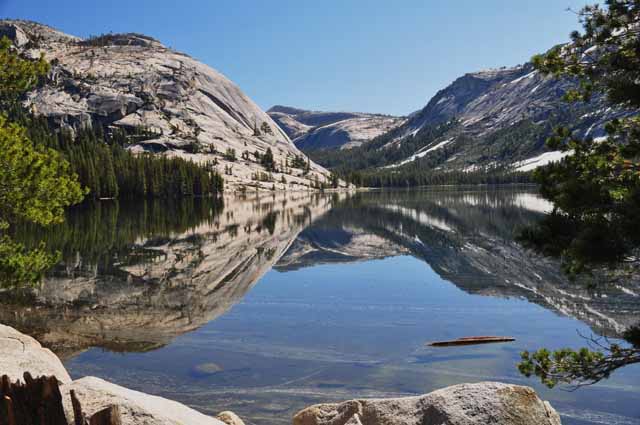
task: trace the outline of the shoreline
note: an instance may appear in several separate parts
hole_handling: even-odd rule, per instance
[[[459,384],[419,396],[384,399],[366,399],[350,400],[340,403],[317,404],[303,409],[292,417],[292,425],[374,425],[422,423],[477,424],[495,423],[503,425],[561,425],[560,417],[549,403],[540,399],[534,390],[529,387],[493,382],[483,382],[472,384]],[[0,376],[5,375],[10,387],[12,383],[24,379],[28,389],[32,377],[36,379],[55,376],[62,399],[61,404],[69,424],[73,423],[79,405],[86,417],[100,414],[104,411],[117,412],[123,425],[245,425],[244,421],[235,413],[228,411],[221,412],[215,417],[206,415],[175,401],[126,388],[96,377],[88,376],[72,380],[59,358],[33,338],[0,323]]]

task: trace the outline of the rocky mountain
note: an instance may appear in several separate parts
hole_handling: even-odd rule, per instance
[[[563,98],[564,94],[576,84],[570,79],[558,79],[540,74],[530,63],[513,67],[488,70],[470,73],[460,77],[433,97],[424,108],[410,115],[404,125],[383,136],[388,139],[385,147],[390,150],[396,148],[411,138],[418,147],[413,153],[402,160],[389,163],[388,167],[397,167],[417,161],[425,168],[439,170],[475,171],[500,166],[508,166],[521,171],[527,171],[561,158],[563,154],[559,152],[548,152],[544,142],[556,125],[569,125],[581,136],[599,137],[604,135],[603,124],[615,117],[636,112],[615,110],[607,106],[603,96],[596,96],[589,104],[573,104],[570,108]],[[435,138],[425,137],[426,130],[448,123],[451,129]]]
[[[182,157],[201,163],[216,160],[228,187],[251,186],[292,190],[305,189],[319,181],[327,181],[329,173],[321,167],[311,162],[309,172],[285,165],[295,157],[303,156],[280,127],[230,80],[212,68],[183,53],[171,49],[151,37],[139,34],[111,34],[85,39],[78,38],[37,23],[4,19],[0,24],[0,35],[7,35],[25,57],[37,57],[42,54],[53,65],[45,85],[28,94],[25,104],[33,113],[47,117],[56,126],[73,130],[86,126],[101,125],[108,129],[120,128],[131,134],[131,150],[139,152],[151,152]],[[265,170],[254,156],[242,153],[265,153],[270,148],[280,171],[262,179]],[[146,136],[140,137],[139,129],[144,129]],[[229,154],[235,150],[236,160]]]
[[[359,146],[363,143],[391,130],[405,123],[405,118],[376,114],[345,112],[331,112],[309,111],[280,105],[270,108],[267,112],[271,117],[287,134],[298,148],[304,150],[329,149],[348,149]]]

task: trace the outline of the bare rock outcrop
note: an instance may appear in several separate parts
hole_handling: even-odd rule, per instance
[[[604,97],[596,94],[589,103],[576,103],[569,109],[563,95],[575,87],[575,81],[569,78],[557,78],[543,74],[535,69],[532,62],[521,65],[467,73],[436,93],[422,109],[410,115],[406,123],[393,134],[393,141],[386,146],[395,147],[414,136],[428,141],[405,159],[390,165],[399,166],[418,160],[422,167],[438,170],[452,170],[470,172],[492,169],[496,167],[510,166],[523,172],[562,158],[559,151],[548,151],[544,142],[556,125],[567,125],[574,130],[579,137],[600,137],[605,135],[604,126],[611,119],[638,113],[635,111],[609,107]],[[429,130],[448,122],[450,127],[440,136],[432,140]],[[526,168],[521,168],[528,163],[536,163]]]
[[[422,396],[390,399],[351,400],[340,404],[322,404],[309,407],[297,413],[293,419],[293,425],[389,425],[393,424],[412,425],[484,425],[488,424],[511,425],[561,425],[560,417],[548,402],[542,401],[532,388],[493,382],[483,382],[474,384],[461,384],[445,388]]]
[[[44,375],[49,376],[54,375],[61,383],[67,383],[71,381],[70,376],[57,356],[48,349],[42,347],[39,342],[27,335],[21,333],[10,327],[0,324],[0,376],[7,375],[13,381],[22,380],[25,372],[29,372],[34,376],[40,376]]]
[[[0,37],[6,37],[13,41],[14,45],[18,47],[21,47],[25,45],[29,42],[29,39],[22,29],[19,26],[10,24],[0,26]]]

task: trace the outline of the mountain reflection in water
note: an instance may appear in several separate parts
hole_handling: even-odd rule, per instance
[[[216,318],[237,303],[286,250],[302,229],[327,210],[339,198],[308,194],[290,196],[274,195],[250,198],[229,198],[223,202],[204,199],[165,204],[157,202],[122,204],[107,202],[71,211],[65,224],[52,228],[45,236],[49,248],[62,252],[63,260],[47,277],[42,287],[33,293],[3,294],[0,321],[32,335],[63,358],[68,358],[89,347],[96,346],[115,351],[148,351],[165,345],[175,336],[191,331]],[[42,238],[42,232],[24,231],[22,240]]]
[[[514,241],[517,230],[539,218],[552,207],[532,191],[489,190],[438,190],[318,194],[268,194],[238,198],[226,197],[222,203],[199,199],[175,203],[142,202],[133,204],[104,203],[71,212],[66,223],[44,234],[50,248],[62,251],[63,261],[35,292],[1,293],[0,321],[31,334],[64,358],[73,376],[93,374],[133,388],[177,399],[208,413],[232,409],[252,423],[288,423],[295,410],[314,403],[358,397],[379,397],[418,394],[455,383],[490,379],[533,385],[562,412],[564,424],[637,423],[638,367],[592,388],[568,395],[561,391],[547,391],[532,380],[524,380],[515,369],[519,350],[582,344],[576,330],[615,337],[640,319],[640,288],[633,282],[591,285],[583,281],[570,282],[561,274],[557,261],[535,255]],[[426,341],[489,333],[516,336],[514,344],[439,350],[423,346]],[[41,231],[23,228],[21,239],[32,245],[43,236]]]
[[[552,205],[533,193],[505,191],[471,192],[452,191],[430,192],[406,191],[357,196],[342,202],[301,233],[291,248],[275,266],[279,270],[291,270],[320,263],[346,262],[408,254],[424,261],[441,277],[468,293],[501,297],[521,297],[564,315],[574,317],[588,324],[597,334],[619,337],[625,329],[640,320],[640,291],[628,282],[592,285],[585,278],[570,282],[560,271],[557,261],[537,255],[521,246],[514,240],[518,231],[552,209]]]

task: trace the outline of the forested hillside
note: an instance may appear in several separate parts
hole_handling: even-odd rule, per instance
[[[213,161],[209,164],[197,164],[185,159],[145,154],[133,154],[125,148],[131,143],[131,136],[122,130],[115,130],[110,134],[106,134],[101,126],[82,129],[75,134],[69,131],[54,131],[45,118],[29,117],[24,114],[18,114],[17,121],[26,126],[30,139],[34,142],[60,151],[70,163],[73,171],[77,174],[82,185],[89,189],[88,197],[95,199],[104,198],[119,198],[130,199],[146,197],[169,198],[177,198],[189,196],[209,196],[223,193],[223,178],[215,170]],[[137,132],[143,133],[144,129]]]

